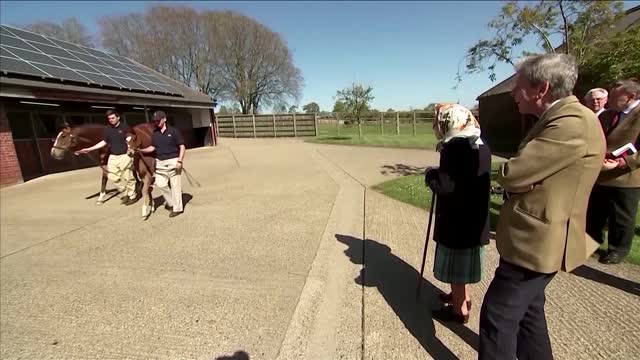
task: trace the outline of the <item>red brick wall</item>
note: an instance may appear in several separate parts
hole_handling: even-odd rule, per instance
[[[0,187],[11,185],[23,182],[22,174],[16,154],[10,127],[3,104],[0,101]]]

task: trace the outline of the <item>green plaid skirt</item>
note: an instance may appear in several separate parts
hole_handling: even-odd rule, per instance
[[[434,264],[434,274],[435,278],[442,282],[447,283],[468,284],[480,282],[483,274],[484,246],[480,246],[472,248],[457,249],[449,248],[436,242],[436,248]]]

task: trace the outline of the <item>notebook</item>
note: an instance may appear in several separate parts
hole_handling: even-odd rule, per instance
[[[628,143],[610,153],[612,154],[614,158],[618,158],[622,157],[623,158],[627,156],[633,155],[637,153],[637,149],[635,147],[632,143]]]

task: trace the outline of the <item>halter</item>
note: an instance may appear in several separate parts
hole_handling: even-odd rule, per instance
[[[78,140],[84,141],[91,144],[92,140],[82,136],[74,135],[70,130],[69,134],[71,141],[67,147],[56,146],[55,144],[60,137],[61,133],[59,133],[54,141],[54,145],[50,148],[60,150],[66,152],[71,152],[70,148],[76,145]],[[97,166],[106,174],[111,174],[116,175],[116,174],[106,169],[106,168],[100,161],[95,159],[90,153],[83,153],[89,157],[92,161]]]

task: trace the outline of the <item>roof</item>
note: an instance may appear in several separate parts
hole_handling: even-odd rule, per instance
[[[43,94],[51,95],[56,88],[65,93],[75,92],[77,97],[90,101],[94,99],[110,99],[117,102],[127,101],[136,103],[161,104],[168,106],[180,104],[211,108],[212,100],[209,95],[193,89],[150,68],[133,60],[91,48],[63,41],[2,24],[2,72],[0,72],[1,96],[15,97],[19,94],[32,98],[37,98]]]
[[[614,34],[627,29],[628,28],[640,24],[640,5],[638,5],[625,11],[625,15],[614,23],[610,33]],[[515,79],[515,75],[511,75],[511,76],[487,90],[478,96],[477,99],[489,96],[510,92],[513,88]],[[564,43],[555,49],[557,51],[563,48]]]
[[[0,76],[0,97],[28,98],[54,100],[95,102],[111,104],[149,105],[171,107],[212,108],[212,101],[207,95],[195,97],[185,93],[185,97],[177,97],[153,94],[135,93],[133,92],[92,88],[68,84],[53,83],[34,79],[15,78]]]

